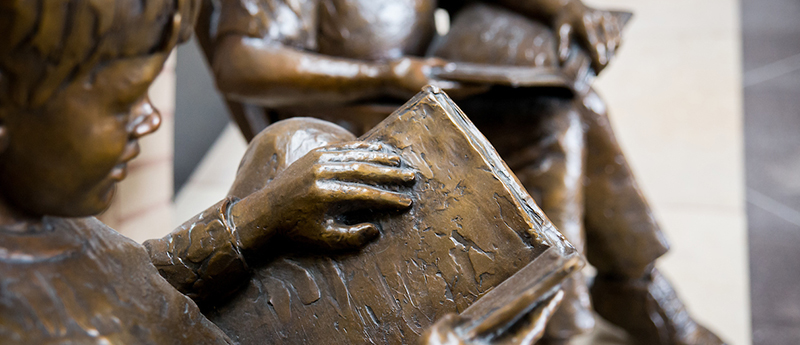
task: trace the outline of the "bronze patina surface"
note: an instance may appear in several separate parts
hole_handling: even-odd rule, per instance
[[[202,315],[194,302],[179,292],[159,275],[143,247],[90,217],[108,207],[116,183],[125,177],[126,163],[138,154],[137,139],[156,130],[161,120],[145,94],[175,44],[189,36],[196,6],[186,1],[75,1],[3,1],[0,7],[0,80],[0,180],[0,344],[179,344],[232,344],[229,338]]]
[[[591,89],[592,78],[607,67],[620,47],[622,27],[629,15],[587,7],[579,0],[462,1],[448,0],[206,0],[196,30],[213,69],[218,87],[227,98],[234,117],[248,139],[270,122],[297,116],[311,116],[334,122],[359,135],[370,130],[424,84],[435,84],[448,92],[493,145],[552,221],[598,270],[590,293],[586,277],[577,272],[565,286],[565,299],[547,331],[550,343],[563,343],[594,326],[594,311],[626,329],[639,344],[719,344],[723,343],[691,318],[668,282],[653,268],[656,260],[668,250],[667,242],[639,189],[611,129],[603,100]],[[448,33],[438,37],[434,29],[436,7],[447,11],[451,19]]]
[[[0,71],[0,344],[236,344],[201,312],[200,306],[212,314],[248,292],[236,293],[250,278],[281,284],[281,280],[294,279],[291,291],[301,305],[314,305],[326,291],[338,293],[342,290],[322,290],[292,262],[279,256],[316,258],[322,264],[348,256],[365,264],[410,264],[412,252],[397,240],[419,235],[407,226],[427,222],[420,206],[460,197],[455,174],[445,187],[424,179],[415,162],[377,137],[359,140],[339,126],[313,119],[287,120],[268,127],[251,145],[228,197],[202,212],[162,239],[150,240],[142,246],[108,228],[92,216],[108,207],[116,184],[125,177],[128,162],[139,153],[138,139],[158,129],[160,116],[147,99],[147,91],[174,46],[188,37],[198,5],[195,1],[64,0],[0,2]],[[414,323],[406,323],[411,331],[394,340],[427,344],[519,344],[540,339],[545,325],[563,298],[557,283],[576,266],[577,253],[565,243],[521,189],[496,155],[484,161],[486,178],[505,171],[497,180],[475,186],[475,193],[484,197],[504,196],[510,207],[494,218],[470,218],[470,230],[457,230],[467,236],[446,235],[466,242],[450,242],[460,253],[437,250],[426,257],[430,264],[458,257],[440,277],[449,279],[452,301],[438,306],[433,301],[447,302],[447,286],[412,281],[396,296],[411,304],[392,310],[393,300],[370,285],[342,300],[376,301],[374,317],[389,320],[398,313],[411,318],[424,315],[428,333]],[[290,290],[270,287],[256,295],[257,306],[269,305],[281,314],[277,322],[314,331],[318,323],[312,314],[302,315],[288,307]],[[477,311],[457,317],[458,305],[465,306],[536,257],[536,261],[499,288],[514,299],[491,297],[476,304]],[[475,154],[475,146],[450,146],[444,151],[417,152],[424,162],[443,167],[454,162],[433,160]],[[268,331],[266,314],[239,314],[237,321],[251,325],[242,335]],[[422,126],[409,133],[394,132],[394,140],[430,150],[438,146],[416,141],[426,137]],[[366,260],[373,247],[394,242],[394,257]],[[328,342],[331,330],[327,324],[315,338],[295,337],[286,341]],[[507,245],[522,257],[506,257],[492,251]],[[369,333],[345,335],[354,343],[369,341]],[[281,340],[286,330],[279,329],[259,340]],[[431,303],[419,314],[413,303],[426,298]],[[445,126],[444,118],[431,117],[430,127]],[[493,227],[505,230],[478,236],[478,231]],[[413,189],[430,186],[422,200]],[[352,274],[362,273],[357,266],[344,267]],[[438,219],[457,226],[459,219]],[[378,237],[382,239],[361,251],[357,251]],[[421,278],[437,274],[423,269]],[[375,327],[367,317],[362,327]],[[476,158],[494,151],[486,147]]]
[[[510,304],[532,284],[552,273],[559,277],[535,296],[542,297],[577,267],[578,255],[531,199],[488,142],[443,92],[429,89],[416,97],[359,140],[380,145],[384,151],[398,154],[402,161],[399,167],[409,166],[418,171],[416,183],[400,189],[414,201],[407,213],[377,217],[382,230],[380,237],[356,254],[328,255],[304,255],[278,250],[265,266],[258,267],[246,287],[228,302],[217,305],[209,314],[210,318],[235,340],[245,344],[257,344],[264,341],[299,344],[325,338],[327,344],[376,343],[411,343],[437,319],[448,313],[461,312],[534,259],[535,271],[513,283],[520,291],[506,290],[509,300],[495,298],[494,309]],[[376,216],[357,212],[344,213],[343,223],[357,223]],[[493,307],[476,308],[465,315],[476,321],[487,319]],[[520,313],[495,315],[492,330]],[[262,160],[271,158],[270,152],[259,152]],[[280,165],[279,161],[266,161],[263,166]]]

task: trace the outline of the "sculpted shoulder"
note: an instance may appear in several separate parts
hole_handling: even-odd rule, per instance
[[[398,58],[404,55],[422,55],[433,37],[434,29],[434,19],[433,14],[437,6],[437,0],[359,0],[355,1],[335,0],[321,0],[319,39],[318,37],[319,52],[328,55],[370,60]]]
[[[66,340],[78,343],[125,343],[226,344],[230,341],[224,334],[201,314],[195,303],[177,291],[159,275],[142,246],[109,228],[94,218],[67,219],[45,217],[42,228],[20,233],[0,229],[0,314],[0,344],[30,344]]]

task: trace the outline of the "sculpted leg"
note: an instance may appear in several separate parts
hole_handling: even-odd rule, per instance
[[[583,186],[585,153],[584,136],[580,115],[572,100],[567,98],[534,96],[512,102],[503,100],[482,102],[482,106],[466,101],[463,106],[469,107],[468,114],[503,114],[487,119],[479,117],[473,118],[480,128],[552,222],[580,251],[584,251],[585,241],[583,231]],[[582,272],[578,272],[563,285],[565,296],[561,306],[553,316],[545,332],[545,338],[550,343],[561,343],[577,335],[591,330],[594,326],[586,280]],[[492,104],[494,112],[489,109],[478,109]]]
[[[591,292],[596,312],[606,319],[628,331],[637,344],[675,345],[724,344],[715,335],[695,322],[688,313],[670,284],[654,267],[654,261],[668,250],[668,244],[636,182],[615,138],[602,102],[595,93],[591,92],[583,98],[583,121],[586,125],[586,143],[587,151],[585,197],[586,208],[585,223],[587,246],[586,254],[589,262],[597,268],[598,273],[591,288]]]

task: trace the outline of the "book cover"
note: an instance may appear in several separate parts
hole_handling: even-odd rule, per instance
[[[444,93],[429,86],[360,139],[377,142],[401,155],[404,163],[418,170],[417,182],[407,187],[415,202],[409,210],[373,219],[381,225],[381,236],[360,251],[320,255],[282,254],[255,268],[249,283],[227,303],[206,314],[236,341],[243,344],[288,343],[303,344],[324,339],[326,344],[348,344],[363,343],[390,344],[413,343],[426,328],[446,313],[457,312],[473,317],[485,329],[497,326],[528,306],[513,306],[514,299],[526,293],[546,294],[581,261],[577,252],[552,225],[484,137]],[[497,287],[502,293],[490,294]]]

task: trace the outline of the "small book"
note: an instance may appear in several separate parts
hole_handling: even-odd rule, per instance
[[[395,344],[414,343],[425,330],[445,314],[456,312],[470,318],[469,334],[482,334],[503,329],[557,290],[561,281],[583,264],[580,255],[553,226],[485,138],[446,94],[432,87],[428,87],[359,139],[379,143],[402,156],[403,163],[418,170],[417,182],[405,188],[415,200],[410,209],[395,214],[372,216],[381,228],[380,237],[359,251],[318,255],[285,252],[255,268],[251,281],[227,302],[207,313],[212,320],[236,341],[242,344],[283,343],[292,344],[322,343],[329,344]],[[364,221],[368,215],[359,215],[358,223]]]
[[[573,43],[568,59],[562,64],[557,61],[556,42],[551,28],[512,11],[496,6],[478,4],[466,11],[474,11],[456,19],[447,35],[437,38],[427,55],[439,57],[451,62],[447,66],[434,68],[432,72],[437,78],[471,84],[485,84],[510,87],[549,88],[562,88],[577,92],[585,91],[597,74],[592,68],[592,60],[588,53],[578,43]],[[618,11],[610,11],[624,29],[634,15],[630,12]],[[544,65],[533,62],[540,57],[546,57]],[[489,35],[490,39],[486,39],[483,35]],[[541,41],[540,45],[535,45],[536,41]],[[538,54],[529,54],[536,50]]]

